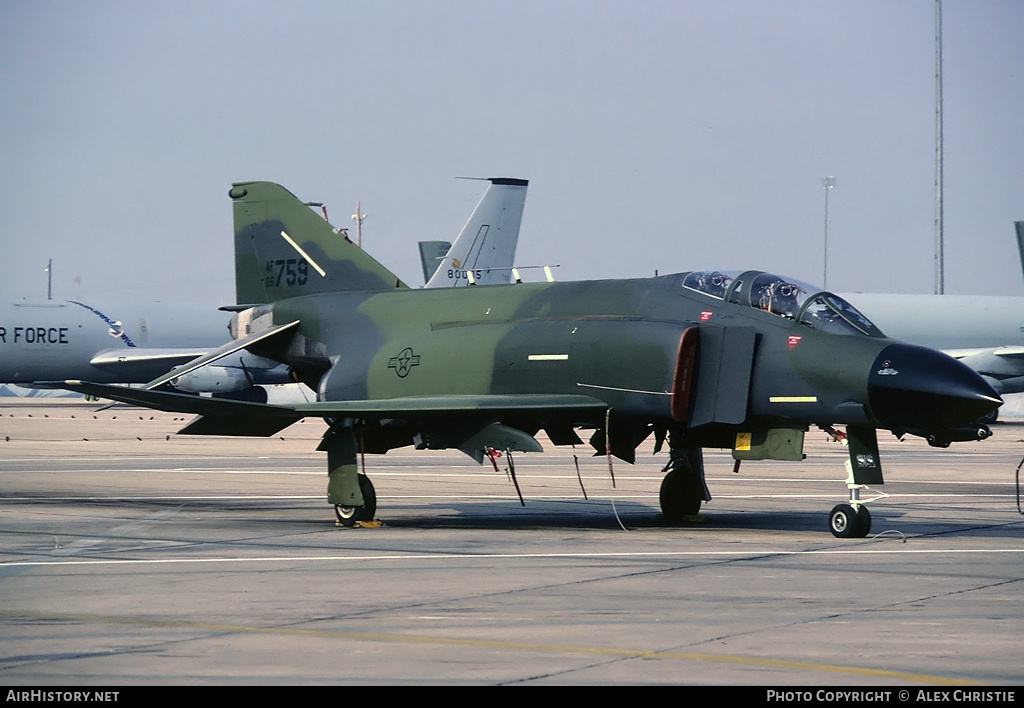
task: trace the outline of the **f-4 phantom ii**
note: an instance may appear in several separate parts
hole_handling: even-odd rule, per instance
[[[335,238],[331,228],[284,188],[269,182],[241,182],[230,189],[234,212],[237,310],[232,323],[233,342],[189,365],[198,366],[241,348],[286,365],[318,394],[315,402],[286,406],[201,398],[73,381],[58,386],[165,410],[198,414],[180,433],[191,434],[270,436],[305,417],[321,417],[330,424],[318,448],[328,454],[327,496],[343,526],[373,519],[377,507],[373,485],[357,468],[358,453],[380,453],[409,444],[421,449],[458,448],[481,460],[494,451],[540,452],[535,435],[543,429],[554,445],[581,444],[577,430],[590,431],[593,448],[632,463],[638,444],[655,435],[655,452],[669,452],[660,494],[661,511],[670,520],[695,514],[710,497],[704,478],[702,447],[731,449],[735,459],[802,459],[803,435],[816,425],[847,441],[850,502],[837,505],[829,515],[831,532],[840,537],[865,536],[871,517],[859,494],[862,486],[883,483],[876,430],[923,436],[936,445],[985,438],[990,432],[976,421],[999,405],[1001,399],[977,373],[943,353],[889,339],[851,305],[833,294],[765,272],[690,272],[651,278],[413,290],[357,246]],[[283,278],[266,277],[264,262],[286,262]]]

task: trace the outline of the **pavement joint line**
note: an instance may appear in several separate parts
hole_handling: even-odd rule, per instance
[[[570,654],[600,655],[627,658],[713,662],[851,675],[888,679],[933,685],[966,686],[983,685],[978,682],[946,677],[858,667],[843,666],[777,659],[717,654],[656,650],[647,650],[485,640],[379,633],[305,629],[293,627],[268,627],[97,615],[61,614],[0,610],[0,617],[15,619],[30,619],[151,626],[201,631],[227,632],[329,638],[352,641],[454,646]]]
[[[60,566],[201,564],[214,563],[268,563],[415,560],[474,560],[497,559],[636,558],[747,557],[751,560],[762,560],[769,557],[819,555],[901,555],[1024,554],[1024,548],[991,549],[871,549],[853,549],[710,551],[596,552],[550,553],[415,553],[359,555],[238,557],[134,559],[42,560],[0,562],[0,568],[33,566],[37,567]],[[864,543],[874,543],[874,539],[867,539]]]

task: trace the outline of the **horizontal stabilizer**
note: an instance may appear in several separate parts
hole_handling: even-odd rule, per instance
[[[1024,347],[1020,346],[1005,346],[994,349],[992,353],[996,356],[1004,358],[1024,358]]]
[[[943,353],[960,360],[977,355],[986,354],[1006,358],[1020,358],[1024,357],[1024,346],[1015,345],[990,348],[978,348],[944,349]]]
[[[192,361],[186,365],[175,369],[152,381],[145,386],[146,390],[156,388],[180,376],[184,375],[216,360],[239,351],[257,342],[280,335],[298,326],[299,320],[290,323],[269,328],[232,341]]]

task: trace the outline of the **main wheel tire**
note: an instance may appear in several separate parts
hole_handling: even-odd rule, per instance
[[[339,523],[346,527],[354,527],[357,522],[373,521],[376,510],[376,499],[375,490],[371,481],[366,475],[358,474],[359,485],[364,501],[363,506],[353,506],[335,505],[336,516]]]
[[[861,522],[861,518],[856,510],[849,504],[839,504],[831,510],[829,517],[829,526],[833,535],[840,538],[852,538],[863,537],[866,533],[860,533]]]
[[[660,488],[659,498],[663,516],[670,521],[681,521],[686,517],[698,514],[703,498],[703,487],[698,478],[688,469],[670,471],[664,478]]]
[[[859,521],[858,538],[866,537],[870,532],[872,522],[871,515],[867,507],[862,504],[857,508],[857,513]]]

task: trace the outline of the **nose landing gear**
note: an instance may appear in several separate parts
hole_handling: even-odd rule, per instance
[[[850,494],[850,501],[833,507],[829,515],[829,528],[833,535],[839,538],[865,538],[871,531],[871,515],[866,505],[860,498],[860,490],[867,488],[867,484],[882,484],[883,480],[875,429],[849,425],[845,433],[839,433],[829,427],[823,428],[848,448],[849,456],[845,463],[847,474],[847,484]]]
[[[829,516],[829,527],[834,536],[841,538],[862,538],[867,536],[871,527],[871,516],[867,507],[858,503],[857,507],[845,503],[834,506]]]

